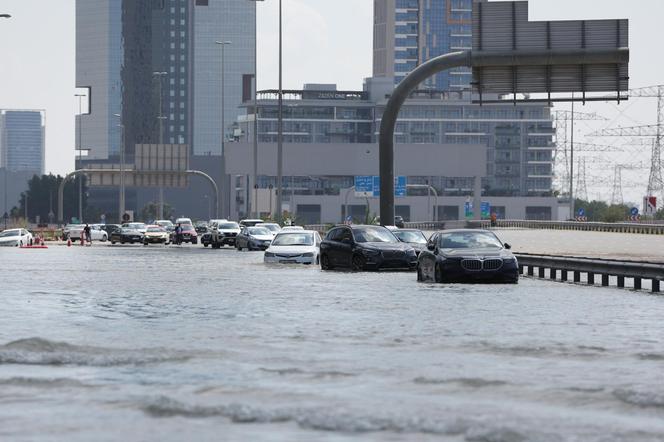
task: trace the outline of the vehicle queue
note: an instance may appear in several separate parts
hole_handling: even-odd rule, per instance
[[[353,271],[403,270],[416,272],[418,282],[487,282],[518,283],[519,275],[518,264],[509,244],[504,244],[492,231],[464,229],[439,231],[429,236],[419,230],[393,226],[386,227],[375,225],[334,225],[323,237],[318,231],[306,230],[300,226],[284,226],[259,219],[248,219],[237,222],[221,219],[195,224],[188,218],[178,218],[174,223],[169,220],[157,220],[149,224],[134,222],[118,225],[107,224],[89,226],[92,233],[88,239],[114,244],[179,245],[185,243],[218,249],[228,247],[241,251],[263,251],[265,264],[302,264],[318,266],[323,270],[343,269]],[[84,228],[79,225],[67,225],[64,230],[64,239],[82,241]]]

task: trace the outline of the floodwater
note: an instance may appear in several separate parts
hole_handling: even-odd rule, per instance
[[[414,273],[323,273],[315,267],[264,267],[261,254],[190,247],[95,246],[91,247],[52,247],[47,250],[0,249],[0,440],[145,440],[390,441],[394,440],[509,441],[656,441],[664,440],[664,298],[644,293],[525,279],[517,286],[416,284]]]

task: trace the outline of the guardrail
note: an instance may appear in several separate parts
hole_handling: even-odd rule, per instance
[[[633,283],[632,287],[636,290],[643,290],[643,280],[650,280],[652,293],[659,293],[661,289],[661,283],[664,279],[664,264],[648,262],[625,261],[587,258],[541,255],[516,254],[519,264],[519,270],[522,275],[566,282],[570,280],[570,272],[574,283],[582,283],[582,275],[586,274],[585,283],[589,285],[595,285],[597,276],[599,276],[601,285],[605,287],[612,285],[621,288],[626,288],[626,279],[631,279]]]
[[[498,220],[493,227],[502,228],[535,229],[560,230],[592,231],[601,232],[625,233],[640,234],[664,235],[664,224],[617,223],[584,222],[566,221],[541,221],[519,220]],[[490,221],[468,221],[467,224],[469,228],[483,228],[487,229],[492,227]]]

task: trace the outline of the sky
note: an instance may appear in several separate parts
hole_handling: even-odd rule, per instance
[[[0,65],[0,108],[46,109],[46,171],[61,174],[73,169],[75,112],[78,106],[75,96],[75,0],[0,0],[0,13],[13,14],[11,19],[0,19],[0,51],[3,55]],[[340,89],[361,89],[363,79],[370,76],[372,67],[373,0],[283,0],[284,18],[284,87],[298,89],[305,83],[337,83]],[[531,20],[630,18],[631,88],[664,83],[664,58],[658,42],[664,41],[664,27],[661,22],[664,12],[664,1],[655,0],[530,0]],[[604,103],[576,107],[577,111],[599,113],[609,120],[600,122],[580,122],[575,129],[576,139],[585,142],[620,146],[632,140],[591,138],[586,135],[600,128],[656,123],[656,101],[652,99],[636,99],[624,104]],[[590,198],[610,198],[615,163],[632,167],[647,166],[650,158],[649,148],[631,146],[618,153],[578,153],[586,157],[586,180]],[[277,0],[267,0],[258,4],[258,42],[259,46],[258,89],[277,88],[278,18]],[[623,171],[623,191],[626,200],[637,202],[645,191],[648,169],[633,169]],[[569,109],[570,105],[559,105],[555,109]]]

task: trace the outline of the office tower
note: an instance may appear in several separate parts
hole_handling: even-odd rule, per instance
[[[122,141],[121,123],[124,127],[127,161],[131,163],[135,144],[159,142],[160,89],[163,120],[163,139],[165,143],[187,144],[197,153],[218,153],[222,134],[221,111],[221,55],[216,40],[232,41],[226,48],[225,95],[227,127],[236,121],[243,96],[251,96],[251,80],[254,70],[255,17],[253,4],[245,0],[78,0],[76,5],[77,23],[77,86],[91,88],[90,114],[82,117],[81,146],[89,151],[88,160],[106,160],[112,157],[117,159]],[[248,78],[249,92],[245,88]]]
[[[391,77],[397,84],[413,69],[424,62],[440,55],[452,52],[472,49],[472,0],[374,0],[374,77]],[[468,89],[472,76],[469,68],[457,68],[436,75],[423,84],[423,88],[439,90],[459,90]]]
[[[40,175],[44,173],[45,153],[45,112],[38,110],[0,110],[0,167],[5,168],[10,172],[28,172]]]

